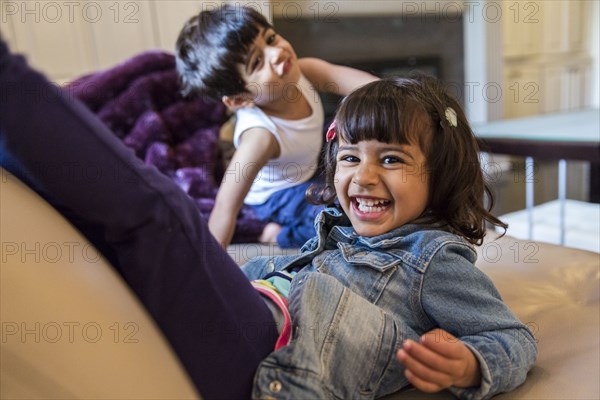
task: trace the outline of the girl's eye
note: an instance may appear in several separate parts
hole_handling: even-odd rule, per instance
[[[404,163],[404,161],[402,158],[395,156],[384,156],[382,162],[384,163],[382,164],[387,164]]]
[[[343,161],[351,163],[355,163],[360,162],[359,158],[356,157],[352,155],[341,155],[338,161]]]

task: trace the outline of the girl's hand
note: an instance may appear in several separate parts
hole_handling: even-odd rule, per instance
[[[398,350],[397,355],[398,360],[405,366],[405,376],[413,386],[424,392],[436,392],[452,386],[461,387],[470,387],[479,386],[481,378],[479,364],[472,352],[458,339],[443,329],[434,329],[421,336],[419,343],[412,340],[405,340],[402,349]]]

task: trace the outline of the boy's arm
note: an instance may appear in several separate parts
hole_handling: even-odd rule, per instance
[[[329,92],[344,96],[350,93],[357,88],[380,78],[363,71],[344,66],[332,64],[323,60],[315,58],[301,58],[298,62],[302,72],[305,76],[319,92]]]
[[[279,152],[279,146],[273,135],[264,128],[251,128],[243,133],[240,144],[228,166],[216,197],[214,207],[209,218],[209,228],[214,237],[226,248],[230,243],[234,233],[238,214],[243,204],[244,199],[248,193],[258,173],[267,161],[278,156]]]

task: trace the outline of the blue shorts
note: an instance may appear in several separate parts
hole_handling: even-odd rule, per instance
[[[314,224],[315,217],[325,207],[322,205],[313,205],[308,202],[305,197],[305,192],[310,185],[319,182],[315,180],[309,180],[309,181],[292,187],[275,192],[266,202],[260,205],[251,205],[258,219],[265,221],[277,223],[283,227],[277,238],[277,242],[280,247],[285,248],[296,248],[300,247],[309,239],[316,235]]]

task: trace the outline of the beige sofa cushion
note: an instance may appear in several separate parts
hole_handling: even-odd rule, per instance
[[[0,169],[0,309],[1,329],[0,352],[0,399],[192,399],[198,396],[183,369],[153,322],[120,278],[78,232],[44,201],[11,175]]]
[[[530,326],[537,338],[539,351],[538,359],[525,384],[513,392],[497,398],[550,399],[600,399],[600,305],[600,254],[538,242],[531,242],[505,237],[499,240],[487,242],[479,251],[480,255],[478,266],[490,276],[499,289],[504,299],[521,320]]]

